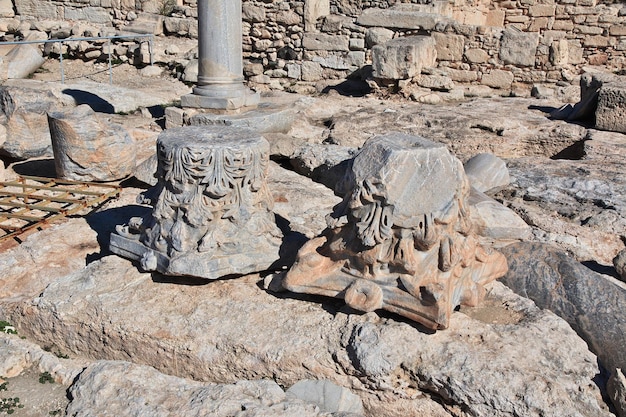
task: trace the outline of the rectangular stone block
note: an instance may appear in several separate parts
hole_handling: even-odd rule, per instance
[[[481,81],[481,84],[494,88],[505,89],[510,88],[513,81],[514,77],[512,73],[508,71],[494,69],[487,73],[483,74]]]
[[[575,28],[577,32],[586,35],[600,35],[603,33],[603,29],[599,27],[595,26],[577,25],[576,24]]]
[[[545,29],[548,27],[550,19],[547,17],[540,17],[532,20],[528,30],[530,32],[538,32],[543,29]]]
[[[61,17],[58,14],[56,5],[50,2],[43,0],[15,0],[15,6],[18,15],[49,19],[57,19]]]
[[[485,25],[492,27],[503,27],[505,19],[505,11],[502,9],[497,9],[495,10],[491,10],[487,13]]]
[[[5,18],[10,17],[14,17],[15,13],[13,7],[13,2],[10,0],[0,0],[0,17]]]
[[[445,71],[452,81],[464,83],[476,81],[478,80],[478,73],[475,71],[464,70],[460,70],[448,68]]]
[[[596,127],[599,129],[612,131],[626,133],[626,82],[605,83],[598,91],[598,103],[595,115],[596,123]]]
[[[559,19],[555,20],[552,26],[552,30],[572,31],[574,27],[574,23],[571,20]]]
[[[398,80],[411,78],[419,74],[424,67],[433,67],[436,62],[436,51],[434,38],[427,36],[409,36],[411,37],[398,38],[390,41],[382,45],[377,45],[372,48],[372,64],[374,77],[382,79],[389,79]]]
[[[444,34],[435,32],[431,34],[435,41],[437,56],[437,60],[452,61],[460,61],[463,56],[465,40],[464,36],[449,34]]]
[[[610,35],[613,36],[626,36],[626,24],[622,25],[612,25],[609,30]]]
[[[386,9],[370,8],[364,10],[357,20],[357,24],[362,26],[379,27],[406,29],[417,29],[432,30],[440,22],[447,22],[450,20],[438,14],[415,11],[410,8],[392,8]]]
[[[304,22],[306,31],[315,31],[316,23],[319,18],[325,16],[330,15],[330,0],[309,0],[304,2]]]
[[[345,35],[335,35],[319,33],[305,33],[302,42],[303,48],[310,50],[321,50],[344,51],[349,51],[349,36]]]
[[[529,7],[528,12],[529,16],[534,17],[547,17],[554,16],[556,7],[555,5],[545,4],[537,4]]]
[[[537,33],[526,33],[511,29],[506,29],[503,33],[500,45],[500,59],[506,64],[508,64],[531,67],[535,65],[535,57],[539,41],[539,37]]]
[[[600,35],[596,35],[594,36],[586,36],[584,40],[584,46],[587,47],[607,47],[609,43],[609,38]]]
[[[98,7],[94,7],[74,8],[66,7],[64,12],[65,14],[64,18],[67,20],[83,20],[91,23],[104,24],[109,24],[112,20],[111,14],[106,9]]]

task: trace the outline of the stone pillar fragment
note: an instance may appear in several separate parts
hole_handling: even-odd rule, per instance
[[[383,309],[402,315],[433,329],[447,328],[451,314],[458,305],[475,306],[483,299],[485,284],[503,275],[507,269],[506,258],[481,246],[472,234],[467,200],[470,188],[460,161],[451,155],[444,146],[415,136],[393,133],[369,140],[354,159],[352,167],[344,180],[350,191],[330,216],[329,227],[322,235],[306,243],[299,252],[295,263],[284,278],[283,285],[288,290],[343,298],[350,307],[363,311]]]
[[[87,105],[81,105],[68,111],[48,113],[48,122],[54,156],[56,173],[59,178],[83,181],[112,181],[122,179],[130,175],[135,171],[136,153],[135,143],[126,130],[122,126],[100,120],[92,109]]]
[[[252,106],[259,103],[259,95],[255,94],[244,85],[242,47],[242,9],[241,0],[198,0],[198,82],[192,94],[182,96],[182,107],[234,110],[246,106]]]
[[[211,279],[266,270],[277,261],[282,234],[276,225],[272,211],[273,201],[266,185],[266,179],[269,160],[269,143],[257,133],[249,129],[219,126],[213,127],[193,127],[171,128],[161,133],[157,141],[158,168],[157,172],[158,184],[140,197],[141,202],[154,206],[152,212],[144,218],[132,218],[128,225],[118,226],[111,238],[110,248],[113,253],[139,261],[144,270],[160,272],[169,275],[185,275]]]

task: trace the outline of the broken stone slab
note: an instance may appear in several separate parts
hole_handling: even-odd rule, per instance
[[[344,181],[349,187],[343,201],[329,217],[329,228],[320,236],[306,243],[299,251],[295,263],[283,279],[283,286],[290,291],[343,298],[348,306],[366,312],[385,309],[409,318],[433,329],[445,329],[455,308],[460,305],[477,305],[484,296],[484,285],[503,275],[506,270],[506,261],[502,255],[484,248],[470,232],[471,226],[468,203],[469,184],[459,160],[452,156],[445,147],[420,137],[396,133],[371,138],[355,157]]]
[[[302,380],[290,387],[286,392],[287,398],[297,398],[306,402],[318,405],[320,409],[325,412],[337,412],[357,414],[363,414],[364,412],[361,399],[346,388],[327,380]]]
[[[278,261],[282,233],[276,225],[272,209],[273,203],[266,181],[269,159],[269,143],[257,132],[247,129],[220,126],[214,127],[191,126],[169,129],[161,133],[157,140],[158,167],[157,172],[158,184],[142,195],[144,202],[153,206],[152,214],[144,218],[131,218],[127,225],[120,225],[111,236],[110,250],[118,255],[139,261],[143,270],[160,272],[169,275],[182,275],[213,279],[265,270]]]
[[[545,244],[528,242],[518,242],[501,249],[507,258],[509,265],[509,272],[501,279],[503,283],[522,296],[530,298],[541,308],[549,309],[569,323],[576,332],[584,339],[606,369],[610,371],[616,368],[624,369],[626,365],[626,352],[623,348],[626,331],[626,313],[623,308],[626,303],[626,289],[614,284],[606,278],[579,263],[563,252]]]
[[[56,173],[59,178],[81,181],[113,181],[125,178],[134,173],[136,156],[135,143],[128,133],[122,126],[101,120],[88,105],[81,105],[70,110],[48,113],[48,121],[55,162]]]
[[[174,92],[168,88],[161,91],[126,88],[118,85],[113,85],[89,81],[85,81],[69,84],[56,83],[33,80],[9,80],[3,84],[13,88],[20,88],[38,91],[42,94],[51,95],[66,106],[76,106],[87,103],[94,111],[101,113],[130,113],[140,108],[147,108],[169,104],[179,99],[179,94],[190,90],[182,85],[180,92]]]
[[[77,359],[63,359],[54,354],[43,349],[34,343],[23,339],[16,335],[12,335],[0,332],[0,377],[5,378],[11,378],[19,375],[25,370],[33,366],[37,368],[42,372],[47,372],[53,377],[56,382],[66,386],[70,385],[82,371],[86,365],[88,361]]]
[[[6,138],[0,146],[0,153],[15,159],[25,159],[44,156],[52,156],[52,151],[50,135],[47,123],[47,112],[62,109],[65,103],[49,91],[42,91],[38,89],[5,86],[0,87],[0,122],[6,129]]]
[[[41,66],[45,61],[39,48],[29,44],[15,45],[5,56],[1,58],[0,71],[0,79],[19,79],[27,77],[41,67]]]
[[[477,235],[494,240],[526,240],[532,238],[532,229],[523,219],[512,210],[481,192],[472,187],[468,201],[471,208],[470,214],[473,230]]]
[[[489,153],[481,153],[469,159],[464,165],[464,170],[470,181],[471,185],[479,191],[484,192],[494,188],[508,185],[510,182],[509,172],[504,161],[493,154]]]
[[[420,73],[423,67],[435,67],[436,56],[435,40],[429,36],[409,36],[407,37],[397,38],[383,44],[376,45],[372,49],[372,60],[373,74],[374,78],[396,80],[412,78]]]
[[[162,35],[164,27],[164,16],[160,14],[151,13],[147,13],[139,13],[137,19],[133,20],[132,23],[123,27],[124,31],[133,33],[144,34]]]
[[[251,416],[283,417],[296,415],[306,417],[331,417],[332,414],[323,412],[314,404],[287,397],[278,384],[271,380],[239,381],[232,384],[205,383],[163,374],[151,367],[120,361],[98,361],[86,368],[69,390],[72,399],[66,411],[69,415],[80,417],[99,415],[162,417],[174,415],[208,415],[216,417]]]
[[[290,163],[295,171],[312,179],[316,182],[320,183],[333,190],[340,195],[344,193],[342,181],[351,162],[358,150],[356,148],[338,145],[317,144],[311,143],[306,143],[296,149],[290,157]]]
[[[371,8],[365,9],[357,19],[357,24],[363,26],[402,29],[422,29],[428,31],[433,30],[437,24],[450,22],[450,19],[437,13],[428,13],[407,5],[401,5],[400,7],[396,6],[387,9]]]

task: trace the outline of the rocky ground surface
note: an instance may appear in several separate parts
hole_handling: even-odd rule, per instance
[[[294,415],[443,416],[609,416],[613,411],[606,388],[607,373],[598,363],[605,347],[594,345],[577,327],[498,283],[491,284],[484,305],[455,312],[449,329],[434,333],[389,313],[360,314],[345,307],[341,301],[277,292],[272,284],[281,271],[212,282],[148,274],[108,251],[108,237],[116,225],[147,209],[134,202],[146,185],[132,179],[124,181],[122,195],[88,216],[75,216],[15,242],[3,243],[0,259],[0,318],[15,327],[18,335],[0,334],[0,373],[7,383],[0,399],[19,398],[23,408],[13,407],[15,416],[70,415],[185,415],[290,416]],[[289,253],[325,228],[325,216],[340,199],[331,188],[335,188],[344,162],[371,136],[391,131],[414,133],[445,144],[464,162],[480,152],[492,152],[507,162],[511,183],[486,192],[528,225],[512,227],[509,219],[501,227],[511,229],[506,241],[489,235],[483,238],[501,246],[517,238],[551,245],[602,274],[619,305],[626,290],[610,262],[623,247],[626,234],[624,150],[626,135],[590,129],[586,126],[548,119],[549,111],[561,105],[560,101],[496,96],[422,105],[397,96],[350,97],[331,92],[307,97],[270,93],[264,98],[293,109],[291,130],[266,134],[274,150],[269,185],[275,198],[275,212],[286,220],[290,230]],[[122,65],[114,67],[113,85],[130,89],[135,99],[157,96],[164,107],[189,91],[188,86],[163,76]],[[106,117],[124,126],[138,143],[138,162],[152,155],[156,137],[164,124],[162,115],[149,111],[150,103],[143,110],[111,112]],[[65,63],[66,81],[75,83],[98,82],[108,92],[106,67],[87,66],[70,61]],[[2,173],[6,178],[19,174],[53,175],[50,153],[35,160],[16,161]],[[328,381],[315,400],[299,397],[289,388],[308,380]],[[600,318],[612,316],[616,338],[624,337],[624,312],[611,310],[598,313]],[[48,62],[33,78],[56,84],[55,62]],[[112,94],[108,102],[115,107],[123,99]]]

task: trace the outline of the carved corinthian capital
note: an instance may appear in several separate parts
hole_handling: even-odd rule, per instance
[[[277,260],[282,235],[275,223],[272,211],[272,199],[265,183],[269,160],[269,144],[264,138],[251,130],[228,127],[183,127],[164,131],[157,140],[158,167],[157,172],[158,184],[140,197],[142,201],[153,206],[151,214],[145,218],[133,219],[128,226],[120,226],[111,239],[111,251],[139,260],[144,270],[153,270],[172,275],[188,275],[212,279],[234,274],[242,274],[266,269]]]
[[[372,311],[381,308],[400,314],[434,329],[447,328],[453,310],[460,304],[474,306],[483,298],[485,284],[503,275],[507,269],[506,260],[502,255],[482,247],[471,233],[467,200],[469,193],[469,184],[460,161],[450,154],[444,146],[416,136],[394,133],[370,139],[355,158],[345,180],[349,190],[343,201],[329,217],[329,227],[321,236],[310,241],[299,251],[296,261],[285,277],[282,285],[291,291],[341,297],[353,308],[363,311]]]

